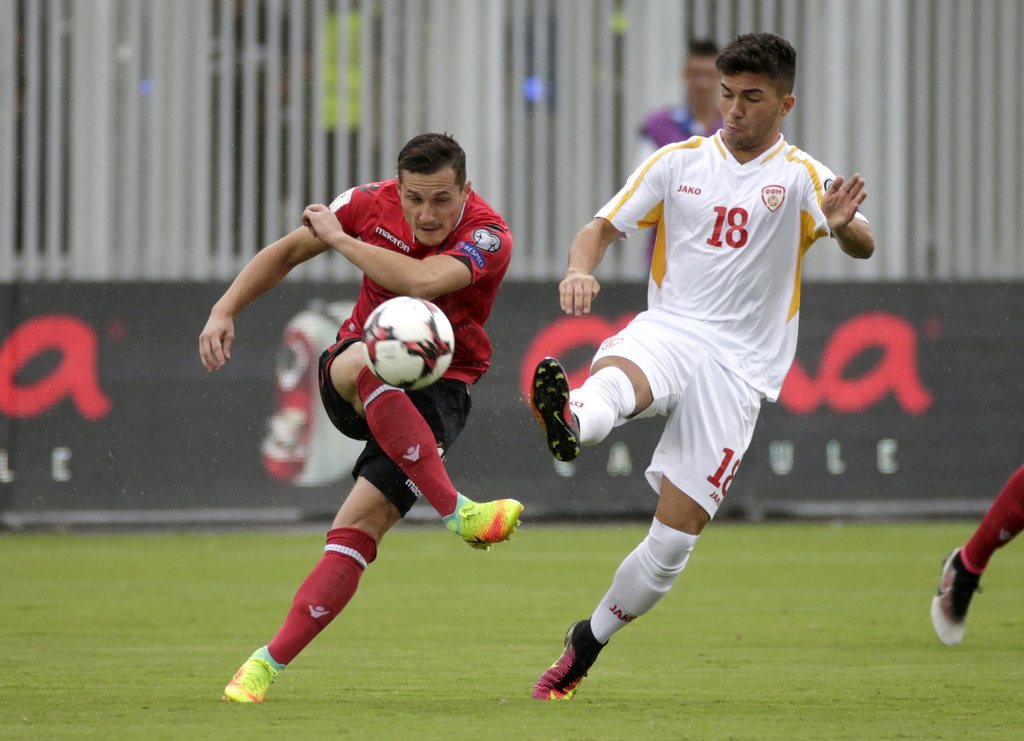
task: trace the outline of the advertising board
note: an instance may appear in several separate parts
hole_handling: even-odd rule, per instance
[[[346,494],[359,444],[339,436],[326,419],[316,392],[315,360],[351,307],[355,286],[289,283],[250,306],[236,322],[237,341],[228,367],[207,375],[197,359],[198,334],[223,287],[203,284],[32,284],[0,287],[0,515],[8,526],[53,522],[288,521],[331,517]],[[804,286],[799,349],[778,404],[764,404],[757,430],[725,499],[722,515],[880,516],[965,514],[981,511],[1024,456],[1024,384],[1020,372],[1024,345],[1018,283],[926,285],[818,284]],[[532,367],[545,354],[560,357],[576,382],[583,379],[596,344],[626,323],[644,302],[644,285],[605,285],[593,315],[576,318],[560,314],[553,285],[506,284],[488,326],[496,349],[491,370],[472,390],[474,408],[468,426],[447,459],[454,484],[471,498],[517,497],[527,505],[527,516],[566,518],[648,516],[656,503],[641,474],[662,430],[657,418],[622,426],[572,464],[556,464],[548,454],[525,399]]]

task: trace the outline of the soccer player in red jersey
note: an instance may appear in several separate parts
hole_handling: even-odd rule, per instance
[[[931,614],[934,629],[940,641],[946,645],[958,645],[963,639],[968,607],[994,551],[1009,542],[1024,529],[1024,466],[1021,466],[1010,478],[992,503],[973,534],[966,544],[950,552],[944,560],[938,590],[932,601]]]
[[[384,534],[406,514],[420,495],[430,502],[450,530],[476,548],[507,540],[518,525],[522,505],[512,498],[478,503],[458,494],[444,469],[443,456],[465,426],[470,406],[468,387],[488,370],[493,349],[484,327],[511,256],[514,241],[502,217],[470,188],[462,147],[449,135],[430,133],[411,138],[398,155],[396,179],[354,187],[337,197],[330,206],[311,204],[302,213],[302,226],[261,250],[242,270],[213,308],[199,341],[202,364],[209,372],[222,368],[230,358],[234,335],[233,318],[247,305],[277,284],[297,265],[332,249],[364,272],[359,297],[351,316],[342,323],[335,343],[321,355],[319,368],[321,397],[331,421],[345,436],[368,441],[352,470],[355,483],[333,521],[323,556],[299,588],[279,632],[244,663],[224,690],[225,701],[261,702],[274,678],[349,603]],[[448,316],[455,334],[455,354],[443,378],[424,389],[407,392],[382,382],[366,366],[361,345],[362,324],[377,305],[400,294],[431,300]]]

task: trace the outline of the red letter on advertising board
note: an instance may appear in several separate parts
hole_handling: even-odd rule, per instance
[[[28,320],[17,327],[0,347],[0,413],[12,418],[30,418],[45,412],[69,395],[79,412],[85,419],[94,420],[104,417],[110,410],[111,402],[99,387],[97,367],[98,345],[96,334],[90,326],[76,317],[65,315],[47,315]],[[18,372],[30,361],[41,354],[53,350],[60,351],[61,362],[49,375],[29,385],[18,386],[16,380]]]
[[[824,348],[817,378],[811,377],[795,360],[784,383],[779,400],[790,411],[797,414],[810,414],[824,404],[841,413],[857,413],[865,411],[891,391],[902,409],[913,416],[930,409],[933,397],[920,380],[917,362],[917,336],[912,326],[902,317],[882,312],[874,312],[853,317],[835,330]],[[861,352],[878,347],[884,353],[877,365],[859,378],[851,379],[844,377],[844,372]]]
[[[780,402],[794,414],[811,414],[824,405],[839,413],[860,413],[870,408],[891,392],[902,409],[912,415],[922,414],[932,406],[933,397],[920,380],[917,361],[917,335],[910,323],[902,317],[882,312],[872,312],[853,317],[837,328],[825,345],[817,377],[810,376],[795,360],[780,393]],[[573,350],[588,349],[588,359],[603,340],[614,335],[634,317],[631,313],[614,321],[597,316],[561,318],[543,327],[524,354],[520,371],[521,391],[524,400],[529,398],[533,369],[543,357],[550,355],[561,358]],[[860,354],[870,349],[880,349],[883,354],[877,365],[858,378],[847,378],[843,374]],[[571,388],[578,388],[589,375],[588,365],[580,368],[566,367]]]
[[[529,400],[533,371],[539,361],[549,355],[563,360],[567,352],[585,347],[588,352],[588,364],[581,368],[574,369],[566,367],[570,388],[578,388],[589,376],[589,361],[603,340],[614,335],[634,318],[635,314],[627,314],[614,321],[593,315],[582,317],[566,317],[558,319],[543,327],[524,354],[520,374],[522,399]]]

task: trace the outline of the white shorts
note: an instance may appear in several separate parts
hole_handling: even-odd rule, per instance
[[[656,492],[660,492],[663,478],[675,485],[713,517],[728,491],[741,460],[750,443],[761,404],[762,394],[714,359],[702,343],[688,334],[679,333],[661,324],[641,319],[632,322],[616,335],[602,343],[593,361],[608,357],[620,357],[632,361],[643,371],[650,385],[654,399],[650,407],[630,419],[659,415],[667,416],[665,427],[646,473],[647,480]],[[619,419],[616,426],[630,420]]]

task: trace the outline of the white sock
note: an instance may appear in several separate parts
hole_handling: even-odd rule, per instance
[[[588,378],[580,388],[570,392],[571,408],[579,423],[580,429],[580,441],[582,445],[593,445],[602,441],[609,433],[619,419],[623,419],[634,412],[636,404],[635,392],[629,379],[623,371],[616,367],[605,367]]]
[[[685,566],[699,536],[669,528],[655,518],[646,537],[622,562],[616,572],[611,587],[595,610],[591,619],[591,629],[599,642],[606,643],[613,634],[633,620],[649,611],[669,590]]]

